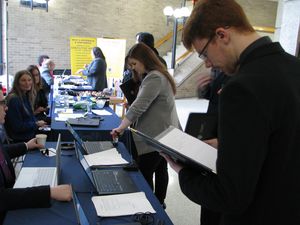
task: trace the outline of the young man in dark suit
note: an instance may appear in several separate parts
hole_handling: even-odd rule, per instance
[[[176,163],[166,156],[170,164],[179,174],[179,180],[181,189],[185,195],[193,201],[211,210],[221,213],[221,224],[228,225],[263,225],[268,224],[285,225],[300,224],[300,120],[300,60],[285,52],[279,43],[274,43],[267,37],[260,37],[253,29],[239,4],[232,0],[199,0],[184,28],[183,39],[186,48],[194,48],[207,65],[218,68],[232,76],[230,80],[222,90],[220,97],[218,144],[217,173],[204,174],[194,169]]]

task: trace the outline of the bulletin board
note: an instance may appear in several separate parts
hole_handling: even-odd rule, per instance
[[[84,64],[90,64],[92,60],[91,52],[92,48],[97,46],[97,38],[83,37],[77,37],[71,36],[70,39],[70,54],[71,60],[70,58],[71,64],[71,73],[74,74],[80,69],[84,69]]]

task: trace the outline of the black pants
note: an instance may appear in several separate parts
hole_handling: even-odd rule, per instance
[[[160,202],[162,204],[163,204],[166,197],[168,182],[169,177],[168,176],[167,162],[166,161],[162,156],[160,156],[158,152],[153,152],[149,153],[138,156],[138,162],[139,168],[152,190],[154,190],[154,193]],[[153,175],[155,172],[155,189],[154,189],[153,180]]]

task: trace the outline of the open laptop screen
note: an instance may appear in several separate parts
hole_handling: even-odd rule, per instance
[[[90,224],[85,213],[83,209],[75,192],[74,190],[73,192],[73,198],[74,208],[77,220],[77,223],[80,225],[90,225]]]

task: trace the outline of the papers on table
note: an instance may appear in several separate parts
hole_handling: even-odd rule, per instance
[[[144,192],[137,192],[133,193],[125,194],[112,195],[100,196],[96,196],[92,197],[92,201],[96,209],[97,213],[98,216],[105,217],[132,215],[139,212],[148,212],[155,213],[155,211],[146,197]]]
[[[73,109],[69,108],[55,108],[54,112],[60,114],[60,113],[69,114],[73,114]]]
[[[95,154],[84,155],[84,157],[86,160],[89,166],[94,166],[109,165],[113,165],[128,164],[129,162],[122,158],[121,154],[119,154],[115,147],[111,149],[100,152],[94,153]]]
[[[92,110],[92,114],[93,113],[100,116],[104,116],[109,115],[109,116],[113,114],[109,112],[104,109],[99,109],[101,110]]]
[[[77,86],[73,85],[69,85],[71,84],[65,85],[64,84],[60,86],[62,87],[60,88],[67,89],[71,89]]]
[[[80,118],[84,117],[84,113],[79,113],[73,114],[72,112],[74,111],[70,112],[68,112],[67,110],[64,112],[59,112],[57,117],[55,117],[55,121],[66,121],[70,118]]]

